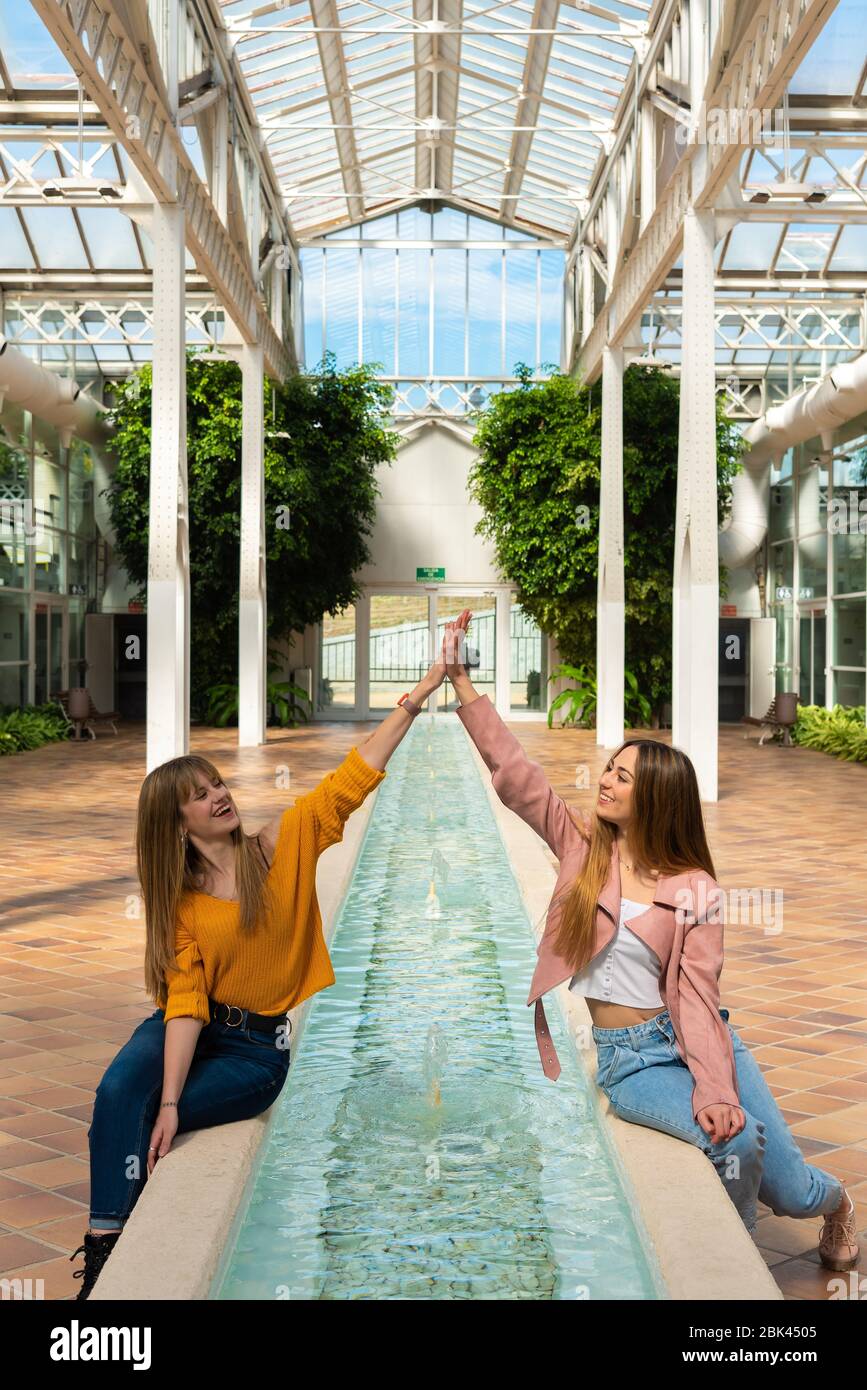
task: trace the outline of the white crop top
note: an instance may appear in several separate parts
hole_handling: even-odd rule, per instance
[[[640,1008],[663,1007],[659,986],[661,963],[657,956],[628,926],[628,921],[647,911],[650,905],[621,898],[620,920],[612,942],[571,979],[569,988],[585,997]]]

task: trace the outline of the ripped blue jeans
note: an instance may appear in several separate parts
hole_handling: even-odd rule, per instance
[[[714,1144],[692,1115],[694,1078],[676,1048],[676,1037],[667,1010],[636,1026],[613,1029],[592,1028],[597,1048],[597,1083],[607,1095],[614,1113],[624,1120],[654,1128],[696,1145],[710,1158],[748,1231],[754,1235],[759,1200],[779,1216],[811,1217],[833,1211],[841,1201],[843,1188],[839,1179],[806,1162],[785,1121],[754,1057],[728,1022],[729,1010],[719,1009],[733,1040],[738,1089],[746,1125],[737,1135]]]

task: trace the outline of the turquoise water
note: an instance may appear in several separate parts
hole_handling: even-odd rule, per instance
[[[439,716],[417,721],[389,763],[330,948],[338,983],[317,996],[271,1123],[212,1296],[224,1299],[650,1299],[667,1297],[618,1176],[614,1156],[595,1116],[595,1095],[551,997],[547,1016],[564,1070],[555,1084],[542,1075],[527,996],[536,954],[531,929],[467,736],[458,721]]]

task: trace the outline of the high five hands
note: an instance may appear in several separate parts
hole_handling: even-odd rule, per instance
[[[446,623],[441,651],[438,658],[432,665],[430,675],[431,679],[435,679],[437,687],[447,676],[454,683],[455,678],[466,675],[466,669],[464,663],[467,630],[472,616],[470,610],[464,609],[458,618]]]

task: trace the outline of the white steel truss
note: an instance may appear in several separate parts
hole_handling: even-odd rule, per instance
[[[183,208],[186,242],[200,272],[206,276],[247,342],[262,342],[269,372],[281,378],[290,366],[291,356],[270,318],[256,284],[258,264],[254,265],[248,244],[230,234],[205,183],[198,174],[153,74],[108,0],[30,0],[43,23],[76,73],[155,201]]]

